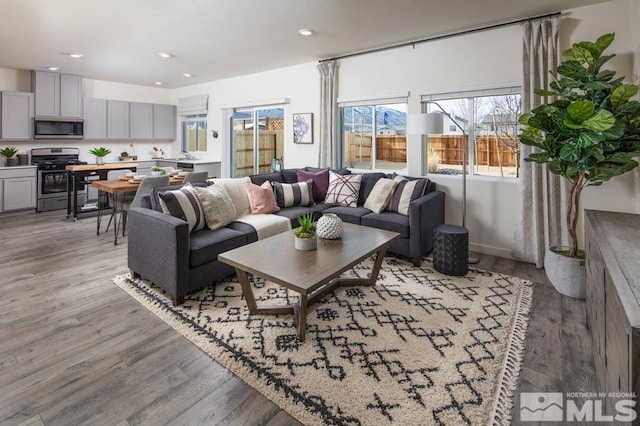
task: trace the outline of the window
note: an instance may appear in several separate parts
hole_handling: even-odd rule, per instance
[[[231,177],[241,177],[253,174],[270,172],[273,159],[283,160],[284,150],[284,107],[267,107],[260,109],[236,109],[232,116],[231,170]]]
[[[206,136],[207,126],[207,119],[206,115],[195,115],[193,116],[186,116],[182,117],[182,124],[181,122],[182,130],[182,151],[207,151],[207,140]]]
[[[339,100],[341,119],[342,165],[349,168],[362,169],[403,170],[407,169],[406,148],[406,122],[407,96],[387,98],[376,101],[352,102],[343,102]]]
[[[521,113],[521,96],[519,87],[508,87],[450,94],[426,95],[422,99],[426,104],[426,112],[442,112],[434,102],[440,105],[450,117],[442,114],[444,133],[427,135],[427,169],[429,173],[442,174],[462,174],[463,148],[468,145],[467,160],[469,174],[503,177],[515,177],[519,176],[520,146],[518,135],[519,129],[518,118]]]

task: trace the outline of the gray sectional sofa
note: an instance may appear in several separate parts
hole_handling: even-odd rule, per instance
[[[212,231],[207,228],[190,233],[187,222],[163,213],[159,201],[159,193],[176,188],[176,186],[154,188],[152,193],[144,198],[142,207],[130,209],[128,213],[128,265],[133,276],[140,276],[151,281],[168,293],[174,304],[182,304],[185,295],[234,273],[233,268],[217,260],[218,254],[258,240],[258,235],[254,227],[242,222],[234,222],[222,228]],[[433,248],[433,227],[444,222],[444,193],[436,190],[434,182],[428,182],[423,195],[409,203],[408,215],[386,211],[375,213],[362,206],[378,179],[389,176],[383,173],[363,173],[357,207],[334,206],[320,203],[307,207],[292,207],[282,208],[274,214],[286,217],[291,220],[293,229],[298,226],[297,217],[310,212],[316,219],[325,213],[335,213],[345,222],[398,232],[401,236],[390,245],[388,252],[410,258],[417,265]],[[273,182],[297,183],[297,169],[286,169],[278,173],[251,175],[251,181],[259,186],[266,180]],[[322,169],[308,167],[300,170],[315,172]],[[343,169],[335,173],[350,174],[349,170]]]

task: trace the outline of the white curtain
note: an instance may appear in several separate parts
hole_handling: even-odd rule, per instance
[[[336,169],[340,166],[339,162],[340,154],[340,145],[338,135],[338,127],[339,123],[338,114],[337,96],[338,92],[338,61],[329,61],[318,64],[317,68],[320,74],[321,92],[320,117],[319,158],[319,167],[328,167]]]
[[[533,263],[539,268],[543,267],[545,248],[551,245],[567,245],[568,237],[562,230],[566,211],[567,187],[566,180],[549,172],[547,166],[523,161],[532,151],[532,147],[522,144],[519,200],[516,220],[512,256]],[[527,22],[523,26],[523,112],[529,112],[541,104],[554,101],[552,99],[541,97],[532,93],[535,88],[549,89],[549,84],[552,80],[549,70],[556,70],[558,63],[558,17]]]

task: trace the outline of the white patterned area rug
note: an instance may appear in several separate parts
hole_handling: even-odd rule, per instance
[[[131,279],[129,275],[115,277],[115,283],[221,364],[303,423],[310,425],[374,425],[391,424],[414,425],[505,424],[510,420],[513,395],[517,387],[532,294],[531,282],[474,268],[464,277],[451,277],[436,272],[428,259],[418,268],[405,260],[386,257],[375,287],[339,288],[309,308],[306,341],[298,342],[293,315],[249,315],[239,283],[231,278],[187,296],[183,305],[174,307],[161,291],[145,280]],[[258,304],[294,303],[296,296],[280,286],[252,278]],[[371,258],[344,275],[348,277],[365,277],[373,265]]]

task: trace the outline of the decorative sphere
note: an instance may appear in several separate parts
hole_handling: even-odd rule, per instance
[[[316,227],[316,233],[318,237],[325,239],[338,239],[342,237],[343,231],[343,224],[341,219],[335,214],[327,213],[322,216],[318,221]]]

